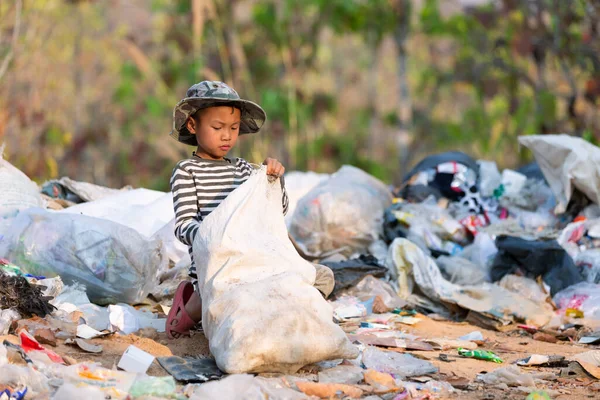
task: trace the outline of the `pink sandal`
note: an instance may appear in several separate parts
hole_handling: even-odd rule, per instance
[[[179,284],[175,294],[172,307],[169,312],[166,323],[166,328],[168,339],[176,339],[190,334],[190,329],[196,324],[189,316],[185,309],[185,305],[189,300],[194,291],[193,283],[187,282],[183,282]]]

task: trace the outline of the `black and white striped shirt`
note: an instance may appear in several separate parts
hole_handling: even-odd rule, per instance
[[[175,216],[175,236],[183,243],[189,246],[189,252],[192,259],[192,265],[190,271],[192,278],[196,279],[196,274],[191,247],[203,219],[213,211],[229,194],[243,183],[250,177],[253,167],[244,159],[238,158],[234,161],[229,159],[219,160],[207,160],[195,155],[193,158],[180,161],[174,169],[170,180]],[[288,198],[282,178],[283,194],[282,198],[283,214],[287,214],[288,204]]]

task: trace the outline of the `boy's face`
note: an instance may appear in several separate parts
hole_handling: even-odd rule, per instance
[[[241,117],[241,113],[239,109],[229,106],[218,106],[204,109],[199,111],[197,120],[193,118],[189,118],[187,122],[187,127],[190,132],[195,134],[198,142],[198,148],[196,154],[203,158],[217,160],[221,160],[235,146],[238,137]]]

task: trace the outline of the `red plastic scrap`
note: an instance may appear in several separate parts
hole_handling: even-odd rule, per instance
[[[65,362],[60,355],[52,351],[45,348],[36,340],[26,330],[22,330],[19,334],[21,346],[26,353],[33,351],[40,351],[46,354],[52,362],[58,363],[65,364]]]

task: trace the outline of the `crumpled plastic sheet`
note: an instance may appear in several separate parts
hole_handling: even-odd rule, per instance
[[[416,245],[405,239],[398,238],[392,243],[387,263],[389,268],[396,268],[398,272],[399,295],[404,298],[408,297],[412,292],[415,285],[419,287],[421,292],[435,302],[444,302],[458,305],[463,308],[487,315],[494,318],[505,321],[527,321],[537,326],[544,326],[551,318],[553,314],[541,306],[519,295],[502,288],[497,285],[486,283],[475,286],[462,286],[454,284],[446,280],[433,260],[425,255]]]

